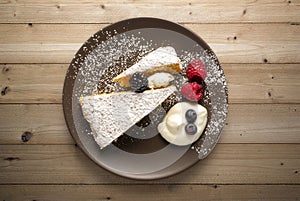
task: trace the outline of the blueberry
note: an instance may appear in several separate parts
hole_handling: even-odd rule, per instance
[[[187,134],[192,135],[196,134],[197,130],[197,126],[195,124],[191,123],[190,123],[185,126],[185,130]]]
[[[186,119],[189,123],[191,123],[195,122],[195,121],[197,118],[197,114],[195,110],[191,109],[187,110],[185,115]]]
[[[148,89],[148,80],[144,73],[140,72],[135,72],[137,73],[134,73],[131,77],[129,81],[131,85],[130,88],[134,91],[138,93],[140,93]]]

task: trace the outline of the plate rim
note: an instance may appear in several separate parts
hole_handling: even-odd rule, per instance
[[[79,58],[77,54],[81,54],[81,57],[88,55],[90,51],[85,52],[83,49],[86,43],[89,43],[93,37],[93,36],[112,29],[121,25],[139,22],[146,20],[156,25],[160,23],[166,23],[175,28],[178,28],[181,32],[174,30],[175,32],[180,33],[186,36],[182,31],[186,33],[194,38],[189,37],[206,50],[210,53],[216,56],[208,44],[199,36],[194,32],[188,28],[181,25],[180,24],[163,19],[151,17],[136,17],[122,20],[111,24],[99,30],[90,37],[82,44],[80,48],[75,54],[67,70],[64,82],[62,96],[62,101],[64,117],[69,132],[74,140],[76,146],[78,146],[85,155],[96,164],[106,170],[116,175],[126,178],[137,180],[155,180],[170,177],[174,175],[178,174],[193,166],[201,160],[205,159],[209,154],[204,157],[194,161],[183,168],[179,169],[175,171],[164,173],[163,175],[159,174],[154,174],[154,176],[151,174],[127,174],[123,172],[119,172],[108,166],[103,165],[98,163],[96,159],[93,155],[89,153],[88,149],[82,144],[75,127],[75,123],[73,118],[72,101],[72,93],[68,92],[70,90],[70,86],[73,91],[74,82],[70,82],[70,77],[67,76],[80,68],[74,69],[73,63]],[[221,130],[215,143],[210,152],[212,151],[218,142],[225,126],[223,126]],[[225,84],[226,102],[226,106],[228,109],[228,90],[227,84]],[[222,68],[218,59],[216,59],[217,64],[222,70]],[[228,110],[227,110],[224,122],[225,122],[227,116]],[[155,28],[164,28],[156,26]],[[172,30],[171,28],[166,30]],[[224,75],[226,80],[225,73]]]

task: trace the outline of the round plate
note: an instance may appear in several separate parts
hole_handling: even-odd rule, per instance
[[[184,170],[207,156],[214,148],[219,138],[226,119],[228,103],[226,82],[224,73],[214,53],[204,41],[194,33],[179,25],[165,20],[153,18],[135,18],[122,21],[108,26],[95,34],[85,42],[76,54],[70,65],[66,75],[63,92],[63,106],[65,118],[70,132],[78,145],[92,160],[104,168],[119,175],[136,179],[156,179],[172,175]],[[205,97],[198,103],[205,106],[208,111],[208,122],[203,134],[194,144],[186,146],[178,146],[167,143],[158,132],[156,126],[163,118],[174,102],[164,103],[143,119],[144,122],[135,125],[117,140],[107,147],[101,150],[94,140],[88,123],[83,117],[78,97],[94,94],[98,92],[110,92],[118,89],[111,80],[115,76],[136,62],[145,54],[161,46],[173,46],[182,62],[183,73],[176,77],[178,90],[185,83],[184,72],[189,62],[194,59],[199,59],[203,61],[207,69],[207,77],[205,81]],[[181,99],[179,92],[175,98]]]

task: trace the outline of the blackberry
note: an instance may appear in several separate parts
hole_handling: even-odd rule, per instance
[[[134,91],[138,93],[142,93],[144,91],[148,89],[148,80],[144,73],[140,72],[135,72],[137,73],[134,73],[131,77],[129,81],[131,85],[130,88]]]

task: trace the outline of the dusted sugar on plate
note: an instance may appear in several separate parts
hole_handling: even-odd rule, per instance
[[[147,54],[136,63],[112,79],[113,81],[117,82],[122,86],[126,86],[130,88],[124,88],[124,91],[108,93],[103,93],[96,95],[79,97],[83,115],[89,123],[91,128],[93,137],[101,149],[105,148],[134,125],[160,105],[172,94],[178,89],[174,86],[170,86],[170,82],[174,79],[171,73],[176,73],[181,72],[181,67],[180,60],[177,56],[175,49],[169,46],[167,47],[161,47]]]
[[[123,176],[139,179],[145,179],[160,178],[172,175],[187,168],[196,162],[206,157],[214,148],[217,143],[223,127],[227,112],[228,97],[225,76],[216,56],[206,43],[194,33],[179,25],[166,20],[151,18],[135,18],[114,23],[100,30],[87,40],[77,52],[68,69],[65,80],[63,95],[64,114],[70,132],[82,150],[95,162],[106,169]],[[131,94],[141,101],[135,99],[129,104],[137,103],[143,105],[137,112],[142,113],[144,103],[143,98],[154,91],[167,89],[173,86],[177,88],[161,103],[157,103],[157,107],[145,115],[134,114],[135,118],[121,125],[122,130],[114,130],[115,124],[131,118],[132,112],[127,112],[126,109],[119,112],[120,108],[111,111],[113,122],[107,121],[101,129],[98,126],[99,122],[106,121],[107,114],[98,119],[100,110],[96,109],[100,104],[107,108],[97,97],[113,96],[120,93]],[[157,127],[164,124],[172,131],[172,135],[178,135],[182,141],[186,141],[187,145],[163,138],[165,133]],[[95,107],[96,111],[90,111],[90,116],[94,123],[84,113],[82,104],[89,103],[95,106],[86,106],[90,109]],[[189,106],[180,112],[176,106],[185,103]],[[169,60],[162,65],[159,58],[165,55],[163,59]],[[152,62],[148,69],[143,64]],[[171,70],[174,63],[178,70]],[[120,102],[127,100],[132,98],[123,98]],[[121,103],[113,103],[115,108]],[[201,124],[205,127],[200,136],[202,128]],[[153,58],[147,61],[144,57]],[[132,72],[124,76],[125,72]],[[207,111],[206,118],[204,107]],[[104,129],[110,126],[109,130]],[[181,163],[182,159],[186,162]]]
[[[116,82],[125,90],[119,92],[103,93],[97,95],[80,97],[80,102],[85,119],[89,122],[94,139],[100,147],[102,149],[110,144],[160,105],[172,94],[179,90],[174,86],[169,85],[174,79],[173,75],[181,73],[182,68],[181,63],[174,48],[170,46],[160,47],[145,55],[137,62],[116,76],[111,79]],[[183,84],[181,91],[183,99],[176,104],[167,109],[168,111],[162,122],[158,125],[157,129],[163,138],[172,144],[180,146],[188,145],[198,140],[205,128],[207,123],[207,109],[196,102],[203,97],[203,90],[202,85],[206,76],[206,68],[200,60],[192,60],[187,68],[186,73],[188,83]],[[188,114],[192,111],[195,118],[192,122]]]
[[[94,139],[101,148],[103,148],[110,144],[112,141],[116,139],[132,126],[152,111],[174,92],[177,89],[174,87],[170,87],[166,88],[146,91],[143,93],[127,92],[123,92],[90,96],[81,97],[80,100],[84,117],[88,121],[93,132]]]
[[[121,86],[130,86],[130,81],[129,83],[130,78],[134,73],[138,72],[142,72],[148,76],[152,75],[156,73],[163,72],[172,74],[176,74],[180,72],[181,72],[182,69],[180,61],[174,48],[169,46],[165,47],[160,47],[144,56],[142,59],[132,66],[114,78],[113,81],[116,82],[120,83]]]

